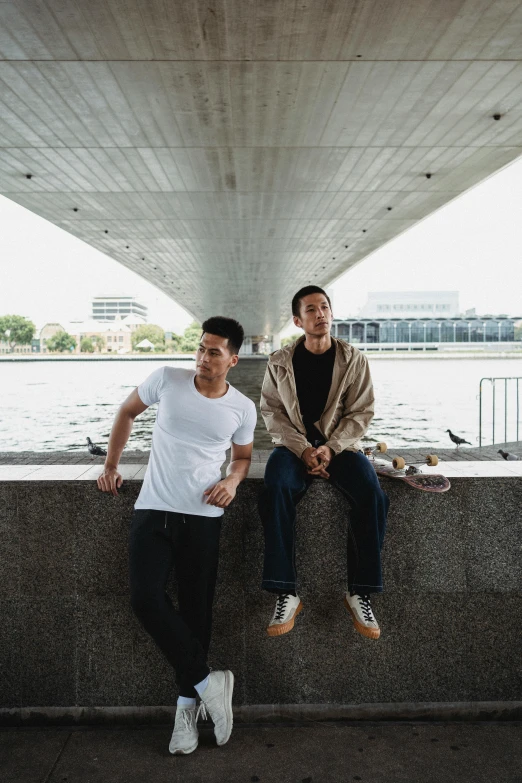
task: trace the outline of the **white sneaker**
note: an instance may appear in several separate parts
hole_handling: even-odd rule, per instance
[[[351,613],[354,625],[357,631],[364,636],[371,639],[378,639],[380,636],[380,628],[375,618],[371,607],[369,595],[363,596],[356,594],[352,596],[347,592],[345,598],[344,603],[349,612]]]
[[[229,739],[232,731],[233,723],[232,698],[234,683],[234,676],[230,670],[223,671],[211,671],[209,675],[209,681],[201,696],[202,704],[199,708],[203,710],[203,717],[206,717],[205,707],[214,723],[214,733],[218,745],[224,745]]]
[[[176,710],[175,724],[169,746],[169,750],[171,754],[188,754],[194,751],[198,745],[198,737],[196,707],[184,707],[178,706]]]
[[[302,602],[298,596],[294,596],[287,594],[282,594],[278,596],[274,613],[267,629],[268,636],[277,636],[285,634],[293,629],[296,616],[300,613],[303,608]]]

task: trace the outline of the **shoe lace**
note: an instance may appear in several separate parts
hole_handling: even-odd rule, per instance
[[[195,718],[196,724],[198,720],[201,712],[202,719],[204,720],[208,720],[206,709],[204,702],[201,702],[197,710]]]
[[[218,728],[224,724],[225,718],[223,711],[219,709],[213,712],[212,709],[212,705],[207,705],[202,701],[200,704],[196,714],[196,723],[201,712],[202,720],[208,720],[208,716],[207,709],[209,709],[210,714],[215,727]]]
[[[184,709],[180,711],[181,718],[183,722],[183,729],[189,731],[195,727],[195,720],[197,720],[197,715],[194,719],[194,709]]]
[[[370,601],[370,595],[358,595],[359,604],[361,608],[365,622],[373,622],[374,620],[373,614]]]
[[[290,596],[289,594],[280,594],[278,597],[275,611],[274,620],[281,620],[284,616],[286,610],[286,606]]]

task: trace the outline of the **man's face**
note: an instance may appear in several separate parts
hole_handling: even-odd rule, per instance
[[[196,355],[196,375],[205,380],[213,380],[218,377],[227,373],[229,369],[237,364],[238,360],[238,356],[230,351],[227,338],[207,333],[203,333]]]
[[[299,317],[295,316],[293,318],[294,324],[298,327],[303,329],[308,336],[321,337],[329,333],[331,328],[333,317],[330,306],[327,299],[324,294],[314,293],[303,297],[300,302],[300,312]]]

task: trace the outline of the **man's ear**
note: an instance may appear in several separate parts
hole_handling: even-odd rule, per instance
[[[299,328],[303,328],[302,325],[301,321],[299,318],[299,317],[294,315],[293,318],[293,322],[295,326]]]
[[[237,365],[239,358],[237,354],[234,354],[231,358],[231,362],[230,366],[231,368]]]

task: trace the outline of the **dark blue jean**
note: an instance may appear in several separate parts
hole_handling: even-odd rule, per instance
[[[350,503],[351,508],[347,546],[347,566],[348,588],[357,593],[382,592],[381,551],[385,533],[389,499],[381,488],[376,474],[368,459],[360,452],[345,451],[334,457],[328,468],[331,484],[340,490]],[[296,505],[303,497],[314,478],[308,474],[303,461],[285,447],[276,447],[270,456],[265,470],[265,485],[259,500],[259,509],[264,528],[265,550],[262,589],[272,592],[296,591],[297,576],[295,560],[296,518]]]

